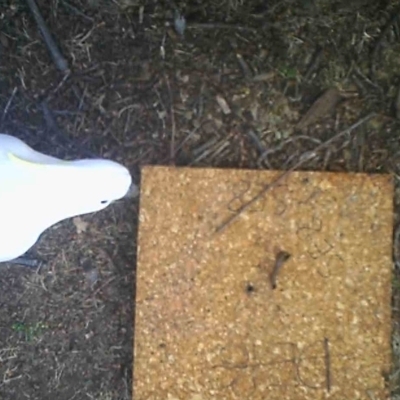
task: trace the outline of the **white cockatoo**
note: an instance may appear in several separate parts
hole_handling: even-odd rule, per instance
[[[68,218],[101,210],[105,208],[111,203],[124,197],[129,193],[137,191],[127,168],[116,162],[103,159],[88,159],[72,161],[65,161],[37,152],[18,138],[4,134],[0,134],[0,262],[12,262],[23,254],[33,246],[44,231],[51,226]]]

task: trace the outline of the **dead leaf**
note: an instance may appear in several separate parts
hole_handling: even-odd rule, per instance
[[[296,129],[300,130],[304,130],[309,126],[317,122],[331,113],[332,113],[341,99],[341,95],[340,91],[336,88],[330,88],[323,93],[313,104],[307,112],[301,119],[296,126]]]
[[[88,227],[89,224],[81,219],[81,217],[74,217],[73,220],[73,222],[76,228],[77,232],[77,234],[80,234],[86,231]]]

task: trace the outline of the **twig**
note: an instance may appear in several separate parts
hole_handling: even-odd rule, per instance
[[[240,215],[248,209],[261,198],[264,196],[267,191],[276,186],[282,181],[284,180],[287,175],[298,167],[303,164],[302,160],[296,164],[291,168],[280,175],[274,181],[267,185],[252,199],[240,207],[236,213],[232,216],[227,219],[220,225],[216,228],[215,233],[220,233],[239,217]]]
[[[215,233],[220,233],[238,218],[241,214],[247,210],[267,193],[271,189],[276,186],[287,177],[290,173],[317,156],[317,154],[320,150],[328,147],[335,140],[347,134],[369,120],[377,114],[372,112],[349,127],[343,130],[315,148],[314,150],[303,153],[297,163],[286,171],[281,174],[273,181],[264,186],[259,192],[259,193],[246,203],[241,206],[236,213],[228,218],[216,228]]]
[[[54,62],[59,70],[65,74],[68,70],[68,64],[66,60],[61,53],[50,32],[45,22],[35,1],[36,0],[26,0],[27,3],[41,32],[46,45]]]
[[[324,344],[325,358],[326,378],[326,387],[328,392],[332,391],[331,390],[331,374],[330,359],[329,342],[328,338],[324,338]]]
[[[45,120],[49,129],[56,133],[59,136],[63,136],[61,133],[55,118],[52,113],[46,101],[43,101],[40,103]]]
[[[241,68],[244,76],[247,79],[251,79],[253,74],[250,68],[246,62],[241,54],[237,53],[236,52],[236,57]]]
[[[209,121],[206,121],[200,124],[191,131],[189,133],[181,142],[175,149],[173,156],[174,159],[176,155],[182,148],[195,134],[204,124],[208,122]]]
[[[61,80],[58,84],[55,89],[50,92],[47,96],[48,97],[44,97],[45,100],[48,101],[52,100],[55,95],[62,87],[65,83],[70,77],[71,74],[69,70],[64,74],[64,75]]]
[[[264,145],[262,143],[256,132],[253,129],[249,128],[250,129],[246,129],[246,132],[249,137],[252,141],[257,149],[259,153],[264,154],[266,150]]]
[[[219,155],[220,155],[225,148],[229,146],[229,140],[223,140],[222,142],[215,150],[210,156],[208,159],[208,161],[212,161],[214,159]]]
[[[199,161],[205,157],[210,153],[212,152],[212,149],[209,148],[211,148],[218,142],[218,138],[214,137],[209,140],[205,143],[201,145],[196,149],[193,150],[193,155],[197,158],[188,165],[192,165]]]
[[[170,99],[170,104],[171,124],[171,137],[170,158],[170,162],[173,162],[175,153],[175,147],[176,127],[175,118],[174,114],[173,103],[173,98],[170,84],[167,76],[165,76],[168,92]]]
[[[304,75],[303,82],[308,82],[311,78],[312,74],[319,68],[323,54],[323,48],[318,45],[312,56],[311,60]]]
[[[10,97],[4,109],[3,114],[1,120],[1,125],[2,125],[4,121],[9,109],[17,91],[18,90],[15,86]]]
[[[276,256],[276,258],[273,270],[270,276],[270,280],[272,289],[276,289],[277,285],[276,284],[276,280],[279,272],[286,261],[288,261],[291,256],[288,252],[284,251],[280,251]]]
[[[382,93],[384,91],[383,90],[380,86],[373,82],[373,81],[363,74],[359,67],[354,63],[353,64],[353,68],[352,77],[354,78],[355,75],[359,78],[361,79],[371,87],[378,90],[378,91]],[[365,91],[367,90],[365,89],[364,89]]]
[[[188,23],[186,29],[223,29],[244,30],[251,31],[255,32],[257,30],[254,28],[230,24],[220,23]]]
[[[64,0],[60,3],[66,8],[69,9],[74,12],[74,13],[91,22],[95,21],[94,20],[94,19],[88,16],[75,7],[70,4]]]
[[[60,88],[69,77],[70,75],[70,71],[67,60],[65,59],[54,40],[43,18],[37,5],[34,0],[26,0],[31,11],[33,15],[37,25],[42,34],[44,41],[51,56],[56,66],[63,74],[67,75],[67,78],[63,79],[60,85],[56,88],[56,92]],[[81,96],[77,86],[73,84],[72,89],[78,100]]]
[[[118,278],[115,276],[113,276],[107,280],[104,284],[100,286],[96,289],[88,294],[85,299],[86,300],[97,295],[97,294],[107,286],[113,282],[113,281]],[[123,278],[121,277],[117,279],[120,280]]]
[[[81,97],[79,101],[77,113],[74,123],[73,136],[76,136],[76,134],[78,130],[78,126],[79,114],[82,110],[84,102],[84,99],[86,95],[87,87],[85,86]],[[84,121],[84,117],[83,115],[83,119]]]
[[[223,152],[229,145],[230,135],[228,137],[220,141],[216,138],[211,139],[199,148],[197,151],[201,148],[203,152],[198,155],[193,161],[189,163],[189,167],[195,165],[199,162],[205,158],[209,156],[208,162],[210,161]]]
[[[297,136],[290,137],[280,143],[275,147],[264,151],[261,155],[257,161],[257,165],[261,168],[263,163],[267,163],[268,166],[269,164],[268,155],[275,153],[282,150],[287,144],[292,143],[299,140],[306,140],[311,141],[319,145],[321,142],[319,139],[315,138],[305,135],[295,135]]]

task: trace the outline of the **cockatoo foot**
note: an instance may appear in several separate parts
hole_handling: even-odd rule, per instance
[[[33,269],[37,269],[42,265],[42,261],[38,260],[39,259],[34,259],[22,257],[18,257],[18,258],[5,262],[5,263],[27,267]]]

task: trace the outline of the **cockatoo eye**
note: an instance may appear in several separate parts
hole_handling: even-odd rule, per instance
[[[106,204],[110,201],[104,200],[103,200],[102,199],[101,204]]]

